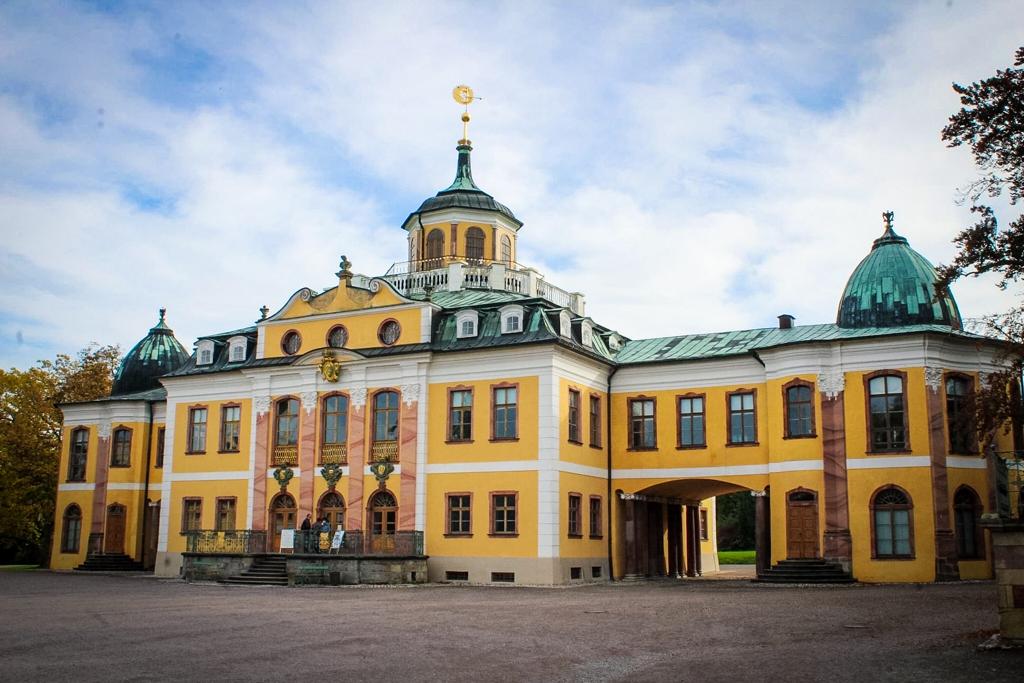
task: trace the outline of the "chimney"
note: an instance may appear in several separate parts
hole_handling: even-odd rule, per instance
[[[791,315],[787,314],[783,314],[778,316],[778,322],[779,320],[778,328],[785,330],[792,329],[795,318]]]

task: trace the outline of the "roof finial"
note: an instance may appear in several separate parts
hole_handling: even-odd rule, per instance
[[[889,244],[907,244],[906,238],[900,236],[893,230],[894,218],[894,212],[890,210],[882,213],[884,228],[882,236],[874,240],[872,249]]]
[[[463,133],[462,138],[459,142],[460,145],[469,145],[468,132],[468,126],[471,119],[468,109],[471,102],[475,99],[483,99],[474,96],[472,88],[467,85],[458,85],[453,89],[452,94],[455,101],[460,104],[464,105],[464,111],[461,117],[463,124]]]
[[[893,230],[894,212],[890,210],[882,213],[882,215],[886,230],[888,232]]]
[[[266,320],[269,312],[269,307],[265,305],[262,305],[259,310],[261,314],[259,321]]]
[[[339,266],[339,271],[335,274],[340,278],[351,279],[352,275],[351,268],[351,263],[345,255],[341,255]]]
[[[159,323],[165,323],[166,308],[162,306],[159,310]]]

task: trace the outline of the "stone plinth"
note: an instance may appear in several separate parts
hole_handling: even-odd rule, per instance
[[[998,607],[1000,619],[1000,637],[1005,644],[1024,645],[1024,520],[992,518],[986,516],[982,518],[982,526],[989,529],[991,534],[994,568],[998,593]]]

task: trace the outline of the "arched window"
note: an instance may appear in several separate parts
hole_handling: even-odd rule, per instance
[[[794,380],[785,387],[786,438],[796,438],[813,436],[815,432],[813,405],[813,386],[801,380]]]
[[[440,263],[444,256],[444,234],[442,230],[438,229],[434,229],[428,235],[426,241],[426,250],[425,259],[429,262],[427,268],[439,267]]]
[[[954,507],[955,525],[958,554],[961,559],[979,559],[984,557],[984,545],[979,523],[982,511],[982,507],[980,499],[974,490],[966,486],[961,486],[956,492],[954,498]]]
[[[331,526],[332,532],[338,529],[344,529],[345,503],[343,497],[336,491],[329,491],[322,496],[318,509],[318,517],[326,517]]]
[[[388,441],[397,441],[398,435],[399,397],[397,392],[388,390],[380,392],[374,396],[373,413],[374,442]]]
[[[297,399],[287,398],[276,402],[276,430],[275,446],[293,446],[297,444],[299,403]]]
[[[872,499],[871,508],[873,519],[873,557],[879,559],[902,558],[910,558],[914,557],[913,546],[913,524],[911,499],[906,492],[896,486],[888,486],[876,492]]]
[[[898,375],[881,375],[868,379],[870,451],[881,451],[904,450],[907,448],[904,391],[904,379]]]
[[[506,265],[511,266],[512,262],[512,246],[510,238],[507,236],[502,236],[501,241],[501,259]]]
[[[946,391],[946,406],[950,453],[963,454],[974,452],[970,403],[970,385],[965,377],[951,376],[946,379],[945,387]]]
[[[375,536],[386,536],[393,535],[396,530],[396,523],[397,503],[393,494],[385,490],[377,492],[371,500],[370,507],[371,534]]]
[[[323,417],[321,443],[321,464],[345,464],[347,460],[347,442],[348,398],[343,395],[332,395],[325,398],[323,402]]]
[[[130,457],[132,433],[130,429],[124,428],[119,428],[114,430],[113,435],[113,441],[111,453],[111,467],[130,467]]]
[[[71,504],[66,507],[63,517],[61,543],[61,553],[78,553],[80,541],[82,518],[81,508],[76,504]]]
[[[72,431],[69,458],[67,481],[84,481],[86,476],[86,470],[89,434],[88,429],[83,428],[79,428]]]
[[[474,227],[470,227],[466,232],[466,255],[467,259],[480,260],[484,259],[484,233],[480,228]]]

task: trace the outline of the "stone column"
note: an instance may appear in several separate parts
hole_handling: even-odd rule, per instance
[[[691,578],[698,576],[699,546],[699,513],[697,507],[690,505],[685,505],[685,512],[686,542],[686,576]]]
[[[411,384],[402,387],[402,406],[399,430],[399,463],[400,467],[399,498],[399,514],[397,522],[399,531],[411,531],[415,529],[416,509],[416,453],[418,429],[418,410],[419,384]]]
[[[318,474],[316,468],[317,392],[302,393],[301,401],[302,407],[300,423],[298,465],[300,474],[298,509],[298,520],[304,519],[306,514],[312,514],[316,516],[314,496],[314,487],[315,479]]]
[[[822,408],[824,496],[825,511],[824,558],[839,563],[845,571],[850,571],[852,562],[852,542],[849,525],[847,464],[846,460],[844,399],[845,377],[841,371],[819,374],[818,385]],[[760,572],[761,563],[759,558],[758,564]]]
[[[255,459],[253,477],[253,494],[250,502],[252,510],[252,529],[266,531],[269,500],[267,482],[267,472],[270,461],[270,441],[269,437],[270,423],[270,400],[268,396],[256,398],[253,403],[256,415],[255,438]]]
[[[681,563],[679,563],[681,534],[680,529],[681,524],[680,515],[680,506],[675,504],[668,504],[667,509],[668,559],[668,572],[670,576],[680,577],[681,571]]]
[[[771,537],[770,498],[768,490],[759,492],[753,492],[755,499],[755,535],[756,569],[757,576],[762,576],[771,566]]]
[[[947,469],[947,442],[945,436],[945,412],[942,397],[943,374],[941,368],[925,367],[925,374],[929,430],[930,467],[931,471],[935,534],[935,581],[948,581],[959,580],[959,569],[955,535],[951,527]]]
[[[624,529],[624,569],[623,580],[636,580],[642,576],[639,570],[638,555],[637,501],[631,496],[624,496],[622,500]]]
[[[90,529],[92,534],[103,534],[105,525],[107,489],[111,448],[111,430],[112,426],[110,422],[104,422],[97,427],[98,443],[95,472],[95,484],[93,496],[93,509]],[[103,552],[102,544],[97,552]]]

